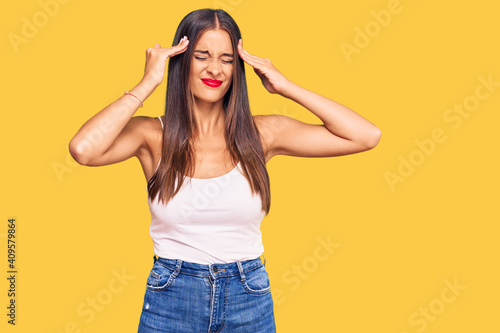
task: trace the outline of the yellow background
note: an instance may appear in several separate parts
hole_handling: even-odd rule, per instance
[[[1,62],[2,146],[0,254],[1,332],[136,332],[149,270],[153,263],[145,178],[137,158],[104,167],[87,167],[76,164],[68,153],[68,142],[85,121],[139,82],[143,74],[146,47],[170,45],[180,20],[193,9],[224,7],[240,26],[246,51],[270,60],[288,78],[302,86],[348,106],[381,128],[383,137],[375,150],[334,158],[275,157],[268,163],[272,194],[271,213],[262,223],[265,252],[275,303],[276,324],[279,332],[373,332],[396,333],[447,332],[499,332],[498,242],[498,135],[500,86],[478,88],[480,77],[500,83],[497,3],[483,0],[465,2],[447,1],[308,1],[304,2],[231,0],[209,1],[70,1],[60,6],[16,52],[8,37],[10,33],[22,35],[23,18],[43,20],[42,5],[35,1],[10,1],[1,12]],[[322,123],[317,117],[293,101],[267,93],[250,66],[246,65],[252,113],[259,114],[281,113],[308,123]],[[17,326],[7,325],[7,218],[17,219]],[[166,79],[135,115],[163,115]],[[479,104],[454,128],[444,117],[454,104],[471,106],[475,97]],[[390,187],[386,173],[398,174],[401,162],[412,158],[415,169]],[[447,140],[435,143],[434,150],[425,155],[414,141],[429,142],[436,127]],[[391,9],[395,12],[385,27],[376,21],[374,13]],[[329,253],[317,247],[328,238],[338,246]],[[97,312],[88,305],[89,300],[98,297],[105,302]],[[357,46],[357,53],[346,56],[340,46]],[[130,278],[120,284],[114,274],[125,272]],[[446,284],[455,282],[464,288],[453,292]],[[356,35],[369,28],[369,42]]]

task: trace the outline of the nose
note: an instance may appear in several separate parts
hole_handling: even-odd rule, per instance
[[[210,60],[206,70],[215,77],[219,75],[221,71],[221,65],[218,61],[211,59]]]

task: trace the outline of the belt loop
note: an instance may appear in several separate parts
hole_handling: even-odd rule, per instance
[[[266,266],[267,260],[264,255],[261,256],[263,256],[265,261],[264,262],[264,268]]]
[[[181,259],[177,259],[176,268],[176,269],[173,274],[174,277],[176,277],[179,273],[181,269],[182,263],[183,261]]]
[[[244,272],[243,273],[243,268],[241,263],[242,262],[238,261],[236,262],[240,273],[241,279],[243,281],[245,281],[246,278]]]
[[[157,259],[156,255],[153,255],[154,261],[155,264],[157,260]]]

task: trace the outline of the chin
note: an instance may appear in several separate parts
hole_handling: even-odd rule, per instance
[[[204,102],[209,102],[214,103],[219,101],[224,98],[224,95],[216,94],[208,94],[204,93],[206,94],[195,95],[195,100],[198,100]]]
[[[212,97],[214,98],[207,97],[203,97],[195,96],[195,100],[200,102],[211,103],[215,103],[223,99],[223,97]]]

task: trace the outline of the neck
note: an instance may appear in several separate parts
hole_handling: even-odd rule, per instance
[[[194,115],[197,128],[197,137],[200,138],[207,137],[220,136],[225,130],[225,113],[223,107],[222,100],[215,102],[200,101],[195,98],[194,105]]]

